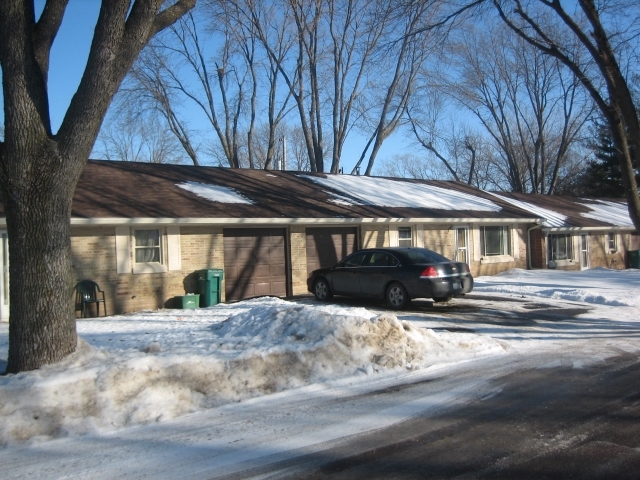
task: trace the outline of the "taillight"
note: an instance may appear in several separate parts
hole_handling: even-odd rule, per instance
[[[463,266],[464,264],[464,268],[466,273],[470,273],[470,269],[468,264],[464,263]]]
[[[433,266],[429,266],[423,270],[420,276],[423,277],[438,277],[438,273],[434,267]]]

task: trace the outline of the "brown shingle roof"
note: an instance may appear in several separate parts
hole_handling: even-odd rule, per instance
[[[423,183],[459,191],[491,200],[502,207],[502,211],[473,211],[424,208],[399,208],[364,205],[346,205],[336,204],[327,189],[294,172],[223,168],[108,161],[88,161],[74,195],[72,217],[83,218],[344,218],[533,218],[531,214],[515,207],[487,193],[459,182],[408,180],[402,181]],[[254,204],[212,202],[175,185],[188,181],[228,187],[251,200]],[[305,173],[303,175],[326,175]]]
[[[501,211],[456,210],[432,208],[388,207],[368,205],[345,205],[336,203],[331,188],[321,186],[305,177],[328,175],[319,173],[240,169],[94,160],[90,160],[85,167],[75,191],[72,208],[72,218],[87,219],[132,218],[159,218],[198,219],[235,218],[239,219],[280,218],[420,218],[443,219],[463,218],[510,219],[531,219],[537,217],[488,193],[460,182],[434,181],[388,178],[393,181],[412,182],[431,185],[488,199],[501,207]],[[254,204],[212,202],[176,185],[186,181],[228,187],[250,200]],[[5,215],[0,203],[0,217]]]
[[[583,215],[591,213],[592,209],[588,207],[593,204],[596,209],[601,202],[616,203],[625,209],[627,208],[627,203],[621,199],[593,199],[548,195],[516,193],[506,193],[500,192],[499,195],[505,197],[528,203],[564,215],[566,218],[562,227],[571,228],[605,227],[616,226],[628,226],[632,228],[630,219],[628,225],[620,225],[613,220],[609,221],[604,221],[604,219],[597,219],[589,218]]]

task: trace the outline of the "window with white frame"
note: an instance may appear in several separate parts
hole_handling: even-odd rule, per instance
[[[180,235],[180,226],[172,226],[153,228],[138,228],[126,226],[116,226],[116,271],[120,274],[132,273],[134,274],[161,273],[174,270],[181,270]]]
[[[553,261],[555,262],[563,260],[569,260],[573,259],[573,242],[571,234],[550,234],[547,239],[549,261]]]
[[[162,264],[162,258],[161,237],[159,229],[146,229],[144,230],[134,230],[134,261],[136,264],[145,263],[143,264],[153,263]]]
[[[607,235],[607,246],[609,253],[613,253],[617,252],[617,235],[613,232],[609,232]]]
[[[412,227],[398,227],[398,246],[403,247],[412,247]]]
[[[506,256],[511,254],[510,239],[510,228],[507,226],[481,226],[480,231],[481,255],[486,257],[495,256]]]

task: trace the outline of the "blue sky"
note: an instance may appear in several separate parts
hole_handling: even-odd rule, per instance
[[[53,45],[51,56],[49,78],[49,90],[50,112],[53,131],[57,131],[81,79],[89,52],[91,41],[101,2],[97,0],[71,0],[66,10],[62,25]],[[379,166],[384,158],[408,151],[416,151],[417,147],[412,148],[408,146],[411,140],[402,133],[398,133],[386,140],[376,160],[376,165]],[[350,172],[359,157],[367,139],[353,133],[345,146],[341,165],[344,169],[345,173]],[[3,100],[0,95],[0,123],[4,124]],[[44,0],[36,0],[36,10],[38,15],[44,6]],[[362,166],[362,172],[366,167],[366,158]],[[199,112],[194,111],[191,117],[195,115],[200,116]],[[330,168],[330,157],[325,162]],[[331,134],[327,130],[326,135]]]

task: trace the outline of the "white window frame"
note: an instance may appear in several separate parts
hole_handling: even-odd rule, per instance
[[[560,233],[549,233],[546,240],[546,249],[547,261],[548,265],[554,265],[558,266],[567,265],[573,264],[575,262],[576,248],[573,235],[569,233]],[[558,237],[560,236],[566,237],[566,243],[568,251],[567,254],[567,258],[561,259],[553,259],[550,253],[552,243],[552,237]]]
[[[398,227],[398,247],[410,247],[414,246],[413,231],[412,227],[408,227],[402,226],[404,227]],[[401,235],[403,233],[408,233],[408,238],[406,237],[402,238]]]
[[[165,227],[150,225],[141,225],[132,227],[126,226],[122,226],[116,227],[116,271],[120,274],[137,274],[160,273],[176,270],[181,270],[180,231],[180,226],[169,226]],[[158,230],[160,241],[160,262],[135,262],[135,230]]]
[[[454,226],[454,260],[459,262],[461,261],[459,251],[464,250],[465,252],[466,262],[469,266],[471,264],[471,260],[470,256],[471,254],[469,240],[469,228],[464,225],[459,226]],[[465,247],[461,247],[461,241],[460,243],[461,235]]]
[[[133,228],[131,236],[132,241],[133,263],[133,274],[148,273],[153,273],[166,272],[167,268],[164,262],[165,257],[164,252],[165,241],[164,240],[164,233],[162,228]],[[158,245],[148,246],[137,246],[137,238],[138,232],[142,232],[145,231],[158,232]],[[159,261],[143,262],[137,262],[137,253],[139,249],[146,249],[148,248],[153,248],[158,250]]]
[[[482,264],[496,263],[513,262],[514,258],[512,254],[513,248],[513,236],[512,231],[513,227],[509,225],[486,224],[488,225],[478,225],[478,238],[477,247],[480,253],[480,260]],[[486,227],[498,227],[503,229],[501,236],[504,240],[502,252],[498,254],[487,255],[485,249],[484,235]]]
[[[617,234],[614,232],[608,232],[607,235],[607,249],[608,253],[616,253],[618,250],[618,243]]]

